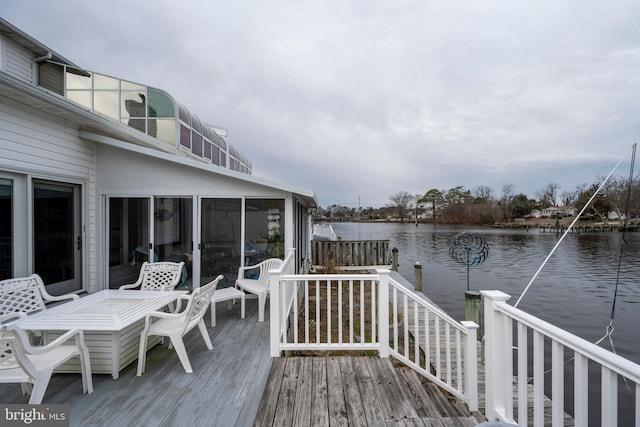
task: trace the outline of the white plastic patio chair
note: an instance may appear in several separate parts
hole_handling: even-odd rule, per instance
[[[203,317],[209,307],[213,293],[223,276],[219,275],[216,279],[204,286],[197,288],[189,295],[180,296],[175,314],[157,311],[148,314],[145,319],[145,326],[141,334],[138,363],[137,376],[141,376],[145,371],[147,343],[149,335],[169,337],[170,341],[170,347],[173,346],[187,374],[193,372],[182,338],[191,330],[197,326],[209,351],[213,348]],[[188,303],[182,312],[180,311],[182,300]]]
[[[80,297],[75,294],[67,294],[59,296],[52,296],[46,291],[45,286],[41,278],[37,273],[30,276],[10,279],[0,281],[0,315],[15,313],[24,313],[28,314],[47,309],[45,302],[49,302],[62,301],[66,299],[77,299]]]
[[[280,268],[283,262],[280,258],[270,258],[255,265],[240,267],[238,271],[238,279],[236,280],[235,287],[258,296],[258,308],[259,312],[258,319],[260,322],[264,321],[264,315],[266,299],[269,290],[268,287],[268,272],[271,270]],[[254,279],[245,277],[245,271],[254,270],[259,270],[256,278]]]
[[[23,394],[31,393],[29,404],[41,404],[54,369],[72,358],[78,356],[80,360],[83,388],[83,393],[93,393],[93,387],[89,353],[85,344],[82,330],[76,329],[67,332],[50,343],[42,346],[32,346],[26,333],[16,325],[3,325],[0,330],[0,383],[21,383]],[[69,340],[72,344],[66,344]]]
[[[184,262],[175,263],[173,262],[156,262],[150,263],[145,261],[141,267],[138,279],[135,283],[120,286],[119,290],[134,289],[140,287],[140,290],[155,290],[172,291],[180,283]]]

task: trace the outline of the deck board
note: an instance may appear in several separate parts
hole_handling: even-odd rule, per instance
[[[69,404],[70,426],[173,426],[178,425],[201,426],[253,426],[273,360],[269,355],[269,322],[257,322],[257,302],[248,298],[246,305],[246,319],[240,319],[240,304],[236,304],[228,311],[226,302],[217,306],[217,326],[212,328],[207,324],[214,350],[208,351],[197,328],[191,331],[185,338],[185,346],[195,373],[186,374],[173,349],[168,349],[166,344],[156,346],[148,351],[146,371],[142,377],[136,377],[137,362],[133,362],[122,371],[119,379],[113,380],[109,374],[93,374],[94,390],[93,394],[82,394],[82,383],[80,374],[54,374],[45,394],[43,403],[55,404],[60,403]],[[0,403],[28,403],[29,397],[22,395],[19,384],[0,384]]]
[[[430,413],[416,409],[414,396],[424,399],[432,399],[429,393],[423,390],[425,386],[411,369],[402,368],[402,375],[389,359],[360,356],[345,356],[309,357],[300,356],[275,359],[272,367],[269,382],[274,385],[270,389],[278,392],[264,394],[258,414],[256,426],[304,426],[308,425],[321,426],[416,426],[461,427],[472,426],[484,420],[456,407],[437,391],[442,402],[426,405],[433,408]],[[320,390],[318,394],[307,395],[309,390]],[[414,386],[423,392],[413,392]],[[297,419],[295,414],[305,414]],[[310,412],[312,422],[308,421]]]

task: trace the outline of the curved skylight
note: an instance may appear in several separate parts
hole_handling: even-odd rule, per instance
[[[177,102],[167,93],[161,90],[96,73],[79,73],[75,70],[68,69],[65,73],[64,91],[66,98],[80,104],[93,111],[120,123],[129,126],[158,140],[191,153],[205,161],[236,171],[248,174],[252,172],[251,162],[226,141],[226,134],[213,126],[202,122],[196,115],[190,113],[187,108]]]

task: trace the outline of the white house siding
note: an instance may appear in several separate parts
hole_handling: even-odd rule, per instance
[[[55,117],[0,96],[0,170],[20,175],[84,185],[83,202],[83,217],[85,250],[83,254],[84,286],[90,291],[95,290],[96,274],[95,227],[95,144],[80,139],[74,126]],[[27,271],[15,271],[17,275],[32,273]],[[27,218],[26,212],[18,218]]]
[[[32,69],[34,56],[30,51],[22,47],[8,38],[4,37],[1,39],[3,49],[1,50],[3,57],[1,62],[3,71],[15,77],[28,82],[32,82],[33,78],[33,73]]]

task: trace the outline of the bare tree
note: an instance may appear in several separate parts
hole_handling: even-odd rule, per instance
[[[557,205],[557,192],[560,187],[560,185],[556,183],[549,183],[544,187],[536,192],[535,194],[542,208],[545,208]]]
[[[514,194],[515,184],[505,184],[502,188],[502,193],[501,198],[499,204],[505,221],[511,221],[513,218],[513,214],[512,201]]]
[[[414,196],[405,191],[401,191],[390,196],[389,199],[392,203],[388,206],[394,209],[401,222],[404,222],[404,219],[408,217],[408,213],[411,207],[414,200]]]
[[[484,185],[479,185],[474,191],[474,196],[476,201],[481,202],[489,203],[493,201],[494,197],[494,192],[492,188]]]

